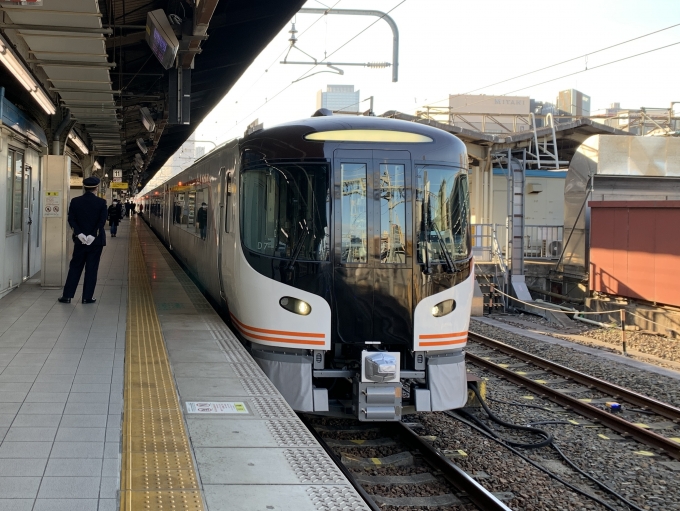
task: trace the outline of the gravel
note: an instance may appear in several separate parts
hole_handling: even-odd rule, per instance
[[[472,365],[467,366],[476,374],[487,378],[488,404],[493,411],[508,422],[525,425],[533,421],[549,420],[586,422],[587,425],[562,424],[539,426],[554,435],[556,443],[575,464],[645,510],[664,511],[680,511],[680,471],[674,471],[663,463],[675,461],[660,453],[650,457],[638,453],[654,451],[632,440],[605,440],[599,434],[615,439],[620,437],[606,428],[588,422],[581,417],[537,396],[527,399],[528,391]],[[676,405],[680,404],[680,383],[672,378],[592,356],[570,348],[544,343],[473,320],[469,330],[504,342],[551,360]],[[458,449],[472,434],[470,428],[443,414],[421,414],[419,419],[426,427],[426,434],[438,436],[435,446],[444,449]],[[581,489],[586,489],[611,504],[616,501],[564,464],[552,448],[521,451]],[[493,451],[497,444],[491,445],[491,452],[482,451],[489,440],[475,441],[467,459],[455,460],[465,470],[473,473],[486,463],[489,468],[483,470],[492,476],[505,459],[510,466],[510,459],[517,457],[507,452],[499,461]],[[524,501],[510,506],[514,509],[570,509],[559,492],[551,490],[545,495],[546,483],[527,497],[523,495]],[[495,491],[515,491],[522,486],[513,466],[495,480],[496,487],[484,485]],[[517,433],[486,421],[501,436],[527,442],[539,441],[540,437]],[[519,403],[528,403],[551,409],[549,411],[500,403],[498,400]],[[582,502],[583,506],[572,509],[604,509],[596,504]],[[641,422],[661,420],[647,416],[632,414]],[[680,430],[657,431],[669,436],[680,437]],[[471,342],[468,350],[476,351],[485,349]],[[615,503],[615,509],[629,509],[626,505]],[[495,490],[503,487],[502,480],[507,482],[507,489]],[[480,409],[475,415],[486,417]],[[565,497],[571,506],[572,491],[569,497]],[[500,353],[493,358],[504,358]]]
[[[495,319],[522,328],[528,323],[536,325],[544,334],[597,348],[604,348],[599,344],[591,343],[588,339],[609,345],[609,351],[620,353],[621,349],[621,331],[617,328],[603,328],[573,321],[573,325],[567,328],[556,325],[543,318],[527,314],[510,315],[503,314],[489,316]],[[633,353],[632,357],[666,367],[677,370],[680,362],[680,340],[654,333],[640,331],[626,330],[626,348],[660,359],[651,361],[648,357],[637,357]],[[663,362],[670,361],[669,365]]]
[[[680,406],[680,382],[672,378],[605,359],[601,359],[568,347],[539,342],[533,339],[512,333],[506,330],[471,319],[470,331],[496,339],[542,357],[596,377],[650,396],[675,406]]]

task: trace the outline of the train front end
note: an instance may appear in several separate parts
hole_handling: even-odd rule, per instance
[[[464,144],[451,134],[430,127],[390,119],[321,117],[284,125],[250,135],[242,143],[239,203],[241,253],[245,269],[236,276],[240,292],[249,294],[248,302],[261,312],[263,303],[277,304],[254,317],[247,306],[229,305],[241,335],[250,342],[252,355],[295,410],[357,417],[364,421],[397,421],[405,411],[435,411],[463,407],[467,398],[464,347],[466,343],[473,289],[466,150]]]

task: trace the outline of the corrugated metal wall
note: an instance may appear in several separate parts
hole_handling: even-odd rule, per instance
[[[598,201],[589,203],[591,211],[590,252],[590,289],[594,291],[676,306],[680,306],[680,201]]]

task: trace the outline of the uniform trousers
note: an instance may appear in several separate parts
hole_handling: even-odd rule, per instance
[[[86,245],[75,242],[74,249],[63,293],[63,297],[68,298],[73,298],[82,273],[84,268],[85,271],[82,300],[91,300],[93,296],[97,280],[98,267],[103,249],[103,245]]]

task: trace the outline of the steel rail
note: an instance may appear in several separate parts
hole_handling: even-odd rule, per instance
[[[577,413],[594,420],[605,426],[626,436],[631,437],[644,444],[661,450],[673,458],[680,460],[680,444],[670,439],[646,429],[636,426],[632,423],[618,416],[579,400],[573,397],[541,384],[473,354],[467,352],[466,357],[469,361],[490,371],[507,380],[524,387],[528,390],[549,399],[562,406],[570,408]],[[479,335],[473,334],[469,337],[474,341]],[[561,373],[566,376],[570,375]]]
[[[405,424],[399,423],[386,423],[395,428],[396,433],[410,447],[419,451],[428,464],[441,471],[442,475],[455,487],[460,491],[465,493],[467,498],[471,500],[479,509],[486,511],[512,511],[495,496],[445,456],[437,449],[424,440]]]
[[[649,410],[674,421],[680,421],[680,409],[671,405],[628,389],[578,371],[551,361],[482,335],[470,332],[468,337],[472,340],[555,373],[592,388],[599,390],[616,398]]]

